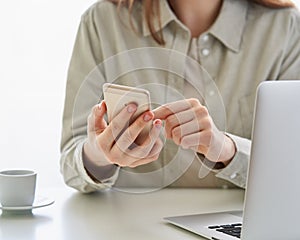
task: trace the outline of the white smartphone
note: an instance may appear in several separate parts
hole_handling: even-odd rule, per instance
[[[130,120],[129,124],[136,120],[138,116],[139,116],[144,112],[151,109],[150,95],[149,91],[141,88],[131,87],[123,85],[114,84],[108,83],[103,84],[103,89],[104,99],[107,107],[107,111],[108,123],[125,107],[130,103],[134,103],[138,106],[136,111]],[[141,144],[148,135],[152,125],[152,121],[149,121],[138,137],[135,141],[136,144]]]

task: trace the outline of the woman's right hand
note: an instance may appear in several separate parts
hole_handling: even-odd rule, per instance
[[[108,125],[104,119],[104,116],[106,112],[106,105],[103,100],[100,104],[94,106],[88,118],[88,139],[84,146],[84,155],[97,166],[104,166],[116,164],[122,167],[135,167],[149,163],[157,160],[161,151],[163,144],[159,136],[163,122],[159,119],[153,120],[153,126],[147,138],[139,145],[132,148],[132,147],[136,138],[146,125],[150,121],[153,119],[154,115],[151,111],[147,111],[142,114],[132,123],[128,127],[128,122],[138,107],[134,104],[128,104]]]

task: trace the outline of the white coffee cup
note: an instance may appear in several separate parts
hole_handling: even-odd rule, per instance
[[[0,202],[2,206],[7,207],[32,206],[35,196],[36,180],[37,173],[31,170],[6,170],[0,172]]]

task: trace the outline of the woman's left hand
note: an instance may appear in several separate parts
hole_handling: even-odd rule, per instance
[[[215,162],[223,162],[226,166],[236,153],[235,145],[231,139],[217,128],[214,123],[206,107],[202,105],[198,99],[194,98],[189,99],[181,100],[163,105],[154,110],[154,118],[165,120],[165,127],[166,137],[173,140],[178,145],[179,145],[185,149],[191,149],[204,155],[209,160]]]

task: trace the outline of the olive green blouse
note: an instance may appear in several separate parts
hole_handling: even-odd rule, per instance
[[[224,0],[219,15],[211,27],[197,38],[192,38],[189,30],[174,15],[166,0],[160,1],[161,25],[155,24],[155,31],[162,31],[166,44],[162,46],[156,43],[150,33],[143,15],[140,1],[134,4],[132,15],[133,30],[129,23],[129,14],[126,7],[121,7],[119,11],[114,3],[103,1],[95,3],[82,16],[69,68],[66,90],[61,146],[61,172],[67,185],[85,193],[108,187],[151,187],[158,188],[167,186],[180,187],[245,187],[250,153],[252,124],[256,89],[260,82],[268,80],[283,80],[300,79],[300,15],[296,9],[290,8],[274,10],[246,0]],[[102,99],[102,86],[104,82],[109,82],[146,88],[150,91],[153,107],[180,99],[194,97],[199,98],[208,109],[218,128],[234,140],[237,152],[230,164],[224,168],[213,166],[201,156],[189,150],[184,150],[167,140],[158,161],[133,169],[119,168],[107,178],[95,183],[87,174],[82,161],[82,149],[87,137],[87,119],[92,107]]]

